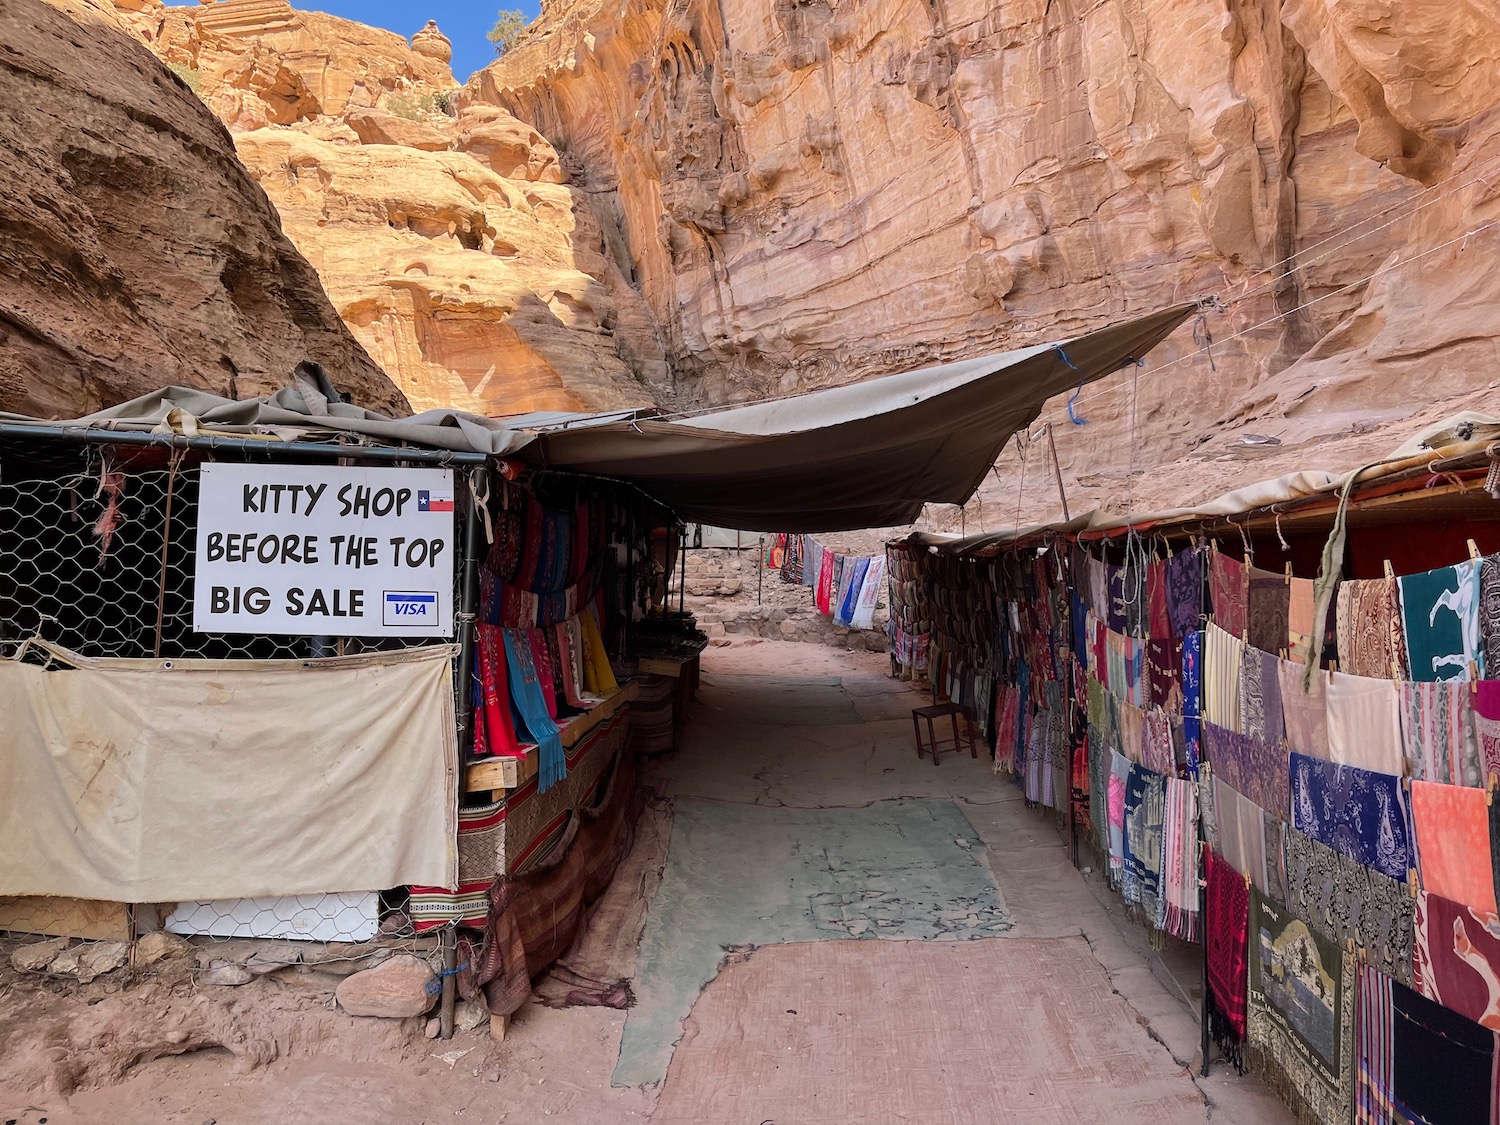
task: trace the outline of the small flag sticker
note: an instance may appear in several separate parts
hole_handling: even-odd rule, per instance
[[[454,512],[454,500],[451,493],[437,493],[426,490],[419,490],[417,494],[419,512]]]

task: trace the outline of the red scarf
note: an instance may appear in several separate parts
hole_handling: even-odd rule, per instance
[[[1235,1044],[1243,1042],[1246,1032],[1248,959],[1249,889],[1245,878],[1224,859],[1205,846],[1202,851],[1207,884],[1205,930],[1208,981],[1213,1007],[1215,1038]]]

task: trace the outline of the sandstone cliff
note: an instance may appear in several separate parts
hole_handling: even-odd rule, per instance
[[[667,366],[646,306],[605,247],[605,234],[544,136],[496,106],[457,109],[448,42],[431,21],[408,43],[399,35],[314,12],[295,11],[285,0],[222,0],[197,7],[161,7],[159,0],[114,0],[140,37],[191,81],[234,133],[241,158],[279,209],[286,231],[312,263],[347,326],[419,409],[448,406],[496,415],[539,409],[581,410],[653,404],[649,386],[665,382]]]
[[[619,247],[662,335],[679,405],[707,404],[794,391],[1062,336],[1185,298],[1215,296],[1222,302],[1135,369],[1083,392],[1080,427],[1069,424],[1060,401],[1050,409],[1073,509],[1162,505],[1293,467],[1347,467],[1416,423],[1488,397],[1500,327],[1495,276],[1496,77],[1500,16],[1463,0],[1186,0],[1172,5],[1148,0],[947,0],[933,4],[877,0],[551,0],[523,43],[470,82],[463,102],[504,106],[562,148],[612,247]],[[1057,515],[1056,491],[1034,446],[1024,468],[1014,447],[1002,458],[983,521],[987,527]]]
[[[405,411],[406,401],[345,328],[324,295],[314,271],[281,232],[276,212],[238,161],[226,130],[192,93],[119,25],[111,9],[77,0],[51,7],[37,0],[0,0],[0,410],[66,418],[176,382],[247,398],[285,386],[296,363],[308,357],[324,363],[340,388],[364,406]]]

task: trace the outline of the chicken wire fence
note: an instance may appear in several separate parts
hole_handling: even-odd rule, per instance
[[[0,657],[46,663],[48,651],[24,642],[36,637],[86,657],[267,660],[353,654],[432,643],[424,639],[284,636],[194,632],[193,625],[193,571],[199,497],[199,464],[153,449],[145,466],[97,446],[53,447],[0,443]],[[394,946],[434,958],[435,937],[414,934],[402,889],[247,900],[126,905],[51,898],[0,898],[0,937],[11,950],[47,935],[71,934],[84,944],[116,944],[155,929],[180,934],[203,946],[244,938],[298,939],[301,964],[367,960]],[[73,949],[60,951],[61,975],[89,979],[94,973]],[[198,951],[199,964],[208,966],[224,948]],[[254,959],[254,949],[240,948],[237,956]]]

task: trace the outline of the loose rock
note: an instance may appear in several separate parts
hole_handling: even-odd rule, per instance
[[[489,1021],[490,1013],[480,1004],[471,1001],[459,1000],[455,1008],[455,1029],[462,1032],[471,1031],[483,1025]]]
[[[229,962],[219,961],[213,963],[199,975],[199,980],[204,983],[228,987],[237,987],[250,982],[256,976],[243,966]]]
[[[138,967],[149,966],[170,958],[184,956],[191,950],[191,945],[181,936],[165,931],[158,931],[144,934],[135,944],[132,956],[133,963]]]
[[[388,1018],[402,1018],[421,1015],[429,1010],[436,998],[436,978],[425,963],[411,954],[400,954],[374,968],[358,972],[344,979],[337,988],[335,995],[340,1006],[350,1014]]]
[[[11,966],[19,972],[39,972],[45,970],[54,959],[68,947],[69,938],[59,937],[22,946],[13,951],[10,958]]]

